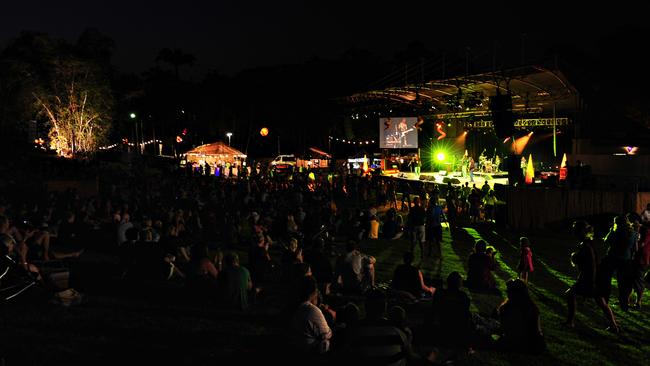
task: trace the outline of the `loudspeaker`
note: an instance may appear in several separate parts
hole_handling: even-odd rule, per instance
[[[514,123],[515,119],[512,110],[512,98],[510,94],[497,94],[497,95],[490,97],[490,108],[496,136],[501,139],[512,136],[515,132]]]
[[[546,178],[547,179],[542,180],[544,186],[555,187],[558,185],[559,180],[559,176],[555,175],[551,175]]]
[[[510,185],[514,185],[516,183],[523,183],[523,172],[521,166],[521,156],[519,155],[511,154],[506,157],[505,163],[507,168],[508,174],[508,181]]]
[[[443,178],[443,183],[445,184],[449,183],[454,184],[458,184],[462,183],[456,178],[452,178],[447,177]]]

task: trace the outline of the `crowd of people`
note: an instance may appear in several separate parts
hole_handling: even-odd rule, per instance
[[[469,223],[494,220],[495,193],[488,187],[420,185],[414,189],[407,181],[398,190],[398,181],[375,176],[297,173],[271,176],[255,170],[248,176],[193,176],[191,171],[179,170],[161,176],[125,175],[109,179],[96,195],[82,197],[72,189],[57,193],[45,192],[27,197],[6,195],[0,199],[0,230],[4,267],[13,277],[28,278],[56,292],[68,289],[52,283],[48,264],[59,261],[80,261],[89,250],[113,255],[115,280],[147,285],[154,281],[176,281],[182,283],[197,301],[209,301],[228,311],[246,312],[256,307],[271,306],[278,297],[291,339],[304,355],[329,358],[344,354],[347,359],[375,360],[382,364],[440,361],[440,353],[432,348],[423,351],[412,346],[428,338],[432,345],[455,347],[471,352],[480,347],[539,353],[545,350],[539,310],[528,293],[528,274],[534,270],[530,239],[521,238],[520,278],[507,281],[507,298],[489,318],[470,313],[470,298],[462,288],[490,293],[498,288],[492,272],[497,269],[496,250],[483,240],[476,240],[474,251],[467,259],[467,279],[457,272],[448,273],[445,285],[434,286],[413,263],[419,249],[420,258],[442,254],[444,226],[454,231],[460,216],[467,215]],[[610,250],[601,261],[592,247],[593,229],[585,222],[577,222],[573,228],[580,245],[571,258],[581,273],[567,294],[569,326],[574,324],[576,296],[592,297],[603,310],[613,332],[619,329],[608,302],[612,276],[617,275],[621,308],[640,306],[650,259],[650,204],[644,214],[617,217],[605,240]],[[364,252],[360,242],[379,238],[392,239],[409,238],[412,248],[403,254],[403,263],[396,268],[389,289],[381,290],[377,283],[375,267],[385,265]],[[390,304],[424,300],[431,303],[425,326],[409,328],[405,307]],[[398,211],[397,190],[401,191],[403,201]],[[436,330],[427,335],[422,329]]]

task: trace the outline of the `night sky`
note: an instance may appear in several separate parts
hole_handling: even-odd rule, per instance
[[[375,2],[241,1],[130,1],[118,0],[78,1],[51,1],[5,1],[0,17],[0,45],[5,44],[22,30],[39,31],[74,41],[86,27],[95,27],[116,41],[114,62],[121,72],[141,72],[153,65],[157,51],[166,47],[181,49],[196,56],[197,61],[193,67],[192,76],[199,76],[212,69],[229,75],[250,67],[301,63],[313,57],[336,58],[345,50],[354,47],[371,50],[377,54],[389,57],[412,41],[419,41],[431,48],[463,49],[467,46],[489,50],[496,46],[513,54],[507,57],[521,57],[522,33],[525,33],[526,53],[533,55],[556,43],[579,44],[588,50],[593,49],[598,39],[624,25],[640,25],[647,12],[639,3],[616,2],[617,8],[602,7],[593,2],[583,6],[571,5],[566,1],[522,2],[506,5],[504,1],[483,2],[479,5],[468,2],[446,5],[439,1],[417,2],[394,2],[390,5],[379,5]]]

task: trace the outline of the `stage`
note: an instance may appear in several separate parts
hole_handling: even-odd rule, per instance
[[[483,186],[486,181],[491,188],[494,188],[494,184],[508,185],[508,172],[502,172],[491,173],[475,172],[474,175],[474,182],[471,181],[469,176],[463,177],[461,172],[449,172],[442,171],[438,172],[422,172],[419,176],[411,172],[402,172],[385,175],[387,176],[399,179],[414,181],[419,181],[446,185],[449,181],[454,186],[458,186],[463,185],[467,182],[470,186],[475,185],[479,188]]]

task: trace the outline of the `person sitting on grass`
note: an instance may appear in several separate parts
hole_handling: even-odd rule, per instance
[[[405,309],[401,306],[395,305],[388,310],[388,314],[387,318],[389,322],[406,334],[408,343],[412,343],[413,337],[413,332],[407,324],[407,317]]]
[[[499,348],[509,351],[529,353],[533,353],[537,354],[543,352],[546,348],[541,326],[539,309],[530,298],[527,285],[521,279],[513,279],[506,282],[507,292],[507,298],[497,309],[501,325],[501,333],[498,342]]]
[[[83,301],[83,295],[73,289],[63,285],[46,274],[42,275],[39,267],[32,263],[15,261],[20,257],[16,252],[18,246],[13,238],[7,234],[0,234],[0,283],[3,289],[2,294],[2,300],[9,300],[20,295],[30,288],[36,288],[43,294],[48,297],[54,295],[49,302],[67,306],[79,304]]]
[[[30,223],[25,222],[19,227],[11,224],[9,219],[5,215],[0,215],[0,234],[5,234],[11,236],[17,243],[16,252],[20,257],[20,264],[28,261],[37,262],[49,261],[53,259],[57,260],[62,259],[77,258],[83,253],[83,249],[77,250],[66,251],[61,248],[55,249],[50,246],[50,237],[49,232],[35,228]]]
[[[191,258],[190,262],[185,266],[184,271],[187,273],[186,284],[190,292],[202,299],[213,299],[217,293],[217,283],[218,275],[221,269],[222,259],[222,255],[220,251],[212,260],[206,244],[202,243],[198,243],[192,247]]]
[[[14,239],[9,234],[0,233],[0,279],[4,285],[19,281],[29,281],[33,280],[39,282],[43,282],[39,268],[35,265],[22,260],[20,254],[18,253],[19,247]]]
[[[324,252],[324,242],[322,238],[319,238],[314,241],[312,249],[305,253],[305,262],[309,263],[314,276],[318,282],[321,293],[326,296],[330,294],[330,288],[333,278],[333,271],[330,259]]]
[[[405,298],[412,301],[420,298],[424,294],[434,295],[436,289],[425,284],[422,271],[418,268],[412,265],[414,257],[412,252],[405,252],[403,255],[403,264],[399,265],[395,270],[391,285],[392,289]]]
[[[384,238],[390,240],[394,239],[398,239],[402,234],[402,228],[398,225],[397,220],[397,214],[395,208],[390,208],[386,213],[382,227],[382,233]]]
[[[356,241],[350,239],[346,246],[347,253],[339,257],[336,267],[336,273],[335,277],[343,292],[357,294],[362,293],[375,285],[375,270],[374,266],[376,259],[372,256],[362,254]]]
[[[496,283],[492,273],[496,268],[496,263],[494,257],[497,253],[492,250],[489,254],[487,251],[487,243],[481,239],[476,241],[473,254],[471,254],[468,260],[468,272],[466,284],[469,289],[480,291],[488,291],[496,289]]]
[[[253,286],[249,271],[244,267],[240,266],[238,253],[230,252],[224,256],[224,267],[218,277],[219,287],[222,294],[222,299],[227,307],[236,310],[247,310],[249,306],[248,296]]]
[[[167,252],[163,247],[154,242],[147,243],[140,241],[139,232],[134,226],[126,230],[125,235],[126,241],[122,243],[121,249],[123,264],[125,271],[124,276],[132,280],[143,281],[161,281],[170,280],[173,278],[185,278],[185,274],[175,265],[175,257]]]
[[[432,308],[432,319],[434,332],[437,336],[439,343],[450,346],[469,346],[471,316],[470,309],[470,301],[469,297],[462,289],[462,278],[459,272],[454,271],[449,274],[447,278],[447,288],[437,290],[433,297]]]
[[[367,291],[365,303],[365,319],[360,320],[351,332],[349,342],[343,349],[345,364],[349,363],[373,365],[406,365],[409,360],[415,358],[407,334],[385,317],[387,309],[387,301],[385,293],[377,288]]]
[[[291,321],[291,326],[295,341],[300,350],[304,353],[309,354],[324,354],[330,350],[330,342],[333,333],[326,320],[322,310],[318,305],[319,298],[318,287],[315,279],[311,276],[303,276],[299,282],[299,297],[301,302],[295,312]]]

